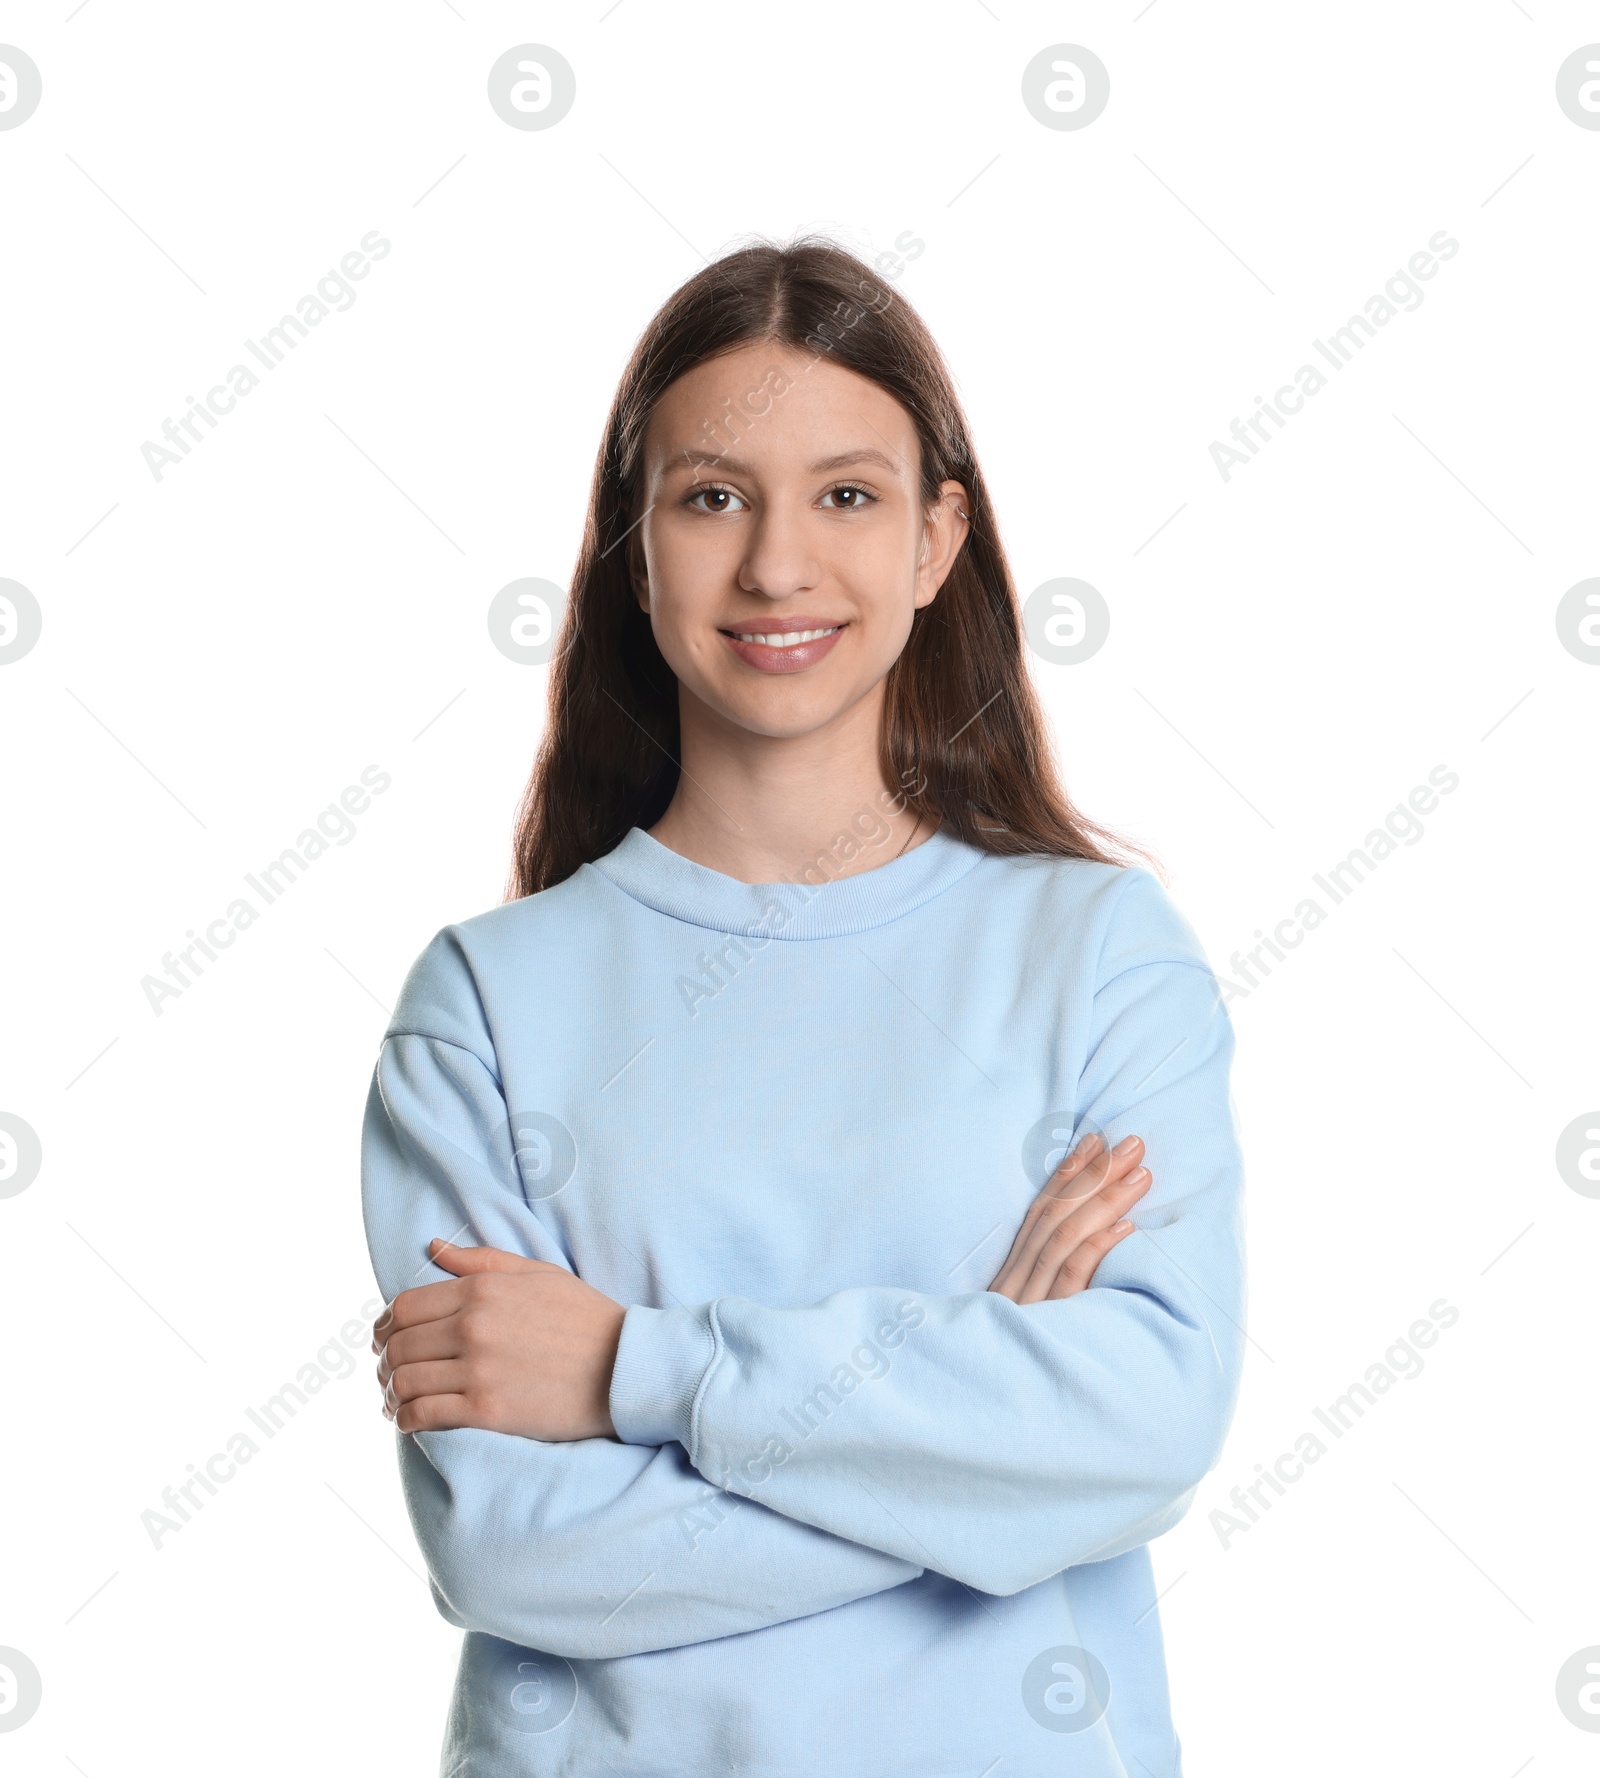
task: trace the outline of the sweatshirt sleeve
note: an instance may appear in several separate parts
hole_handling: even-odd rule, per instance
[[[690,1465],[682,1447],[596,1439],[552,1444],[478,1428],[396,1434],[404,1495],[438,1610],[451,1623],[569,1658],[608,1658],[708,1640],[816,1613],[916,1579],[923,1564],[853,1542],[712,1485]],[[392,1031],[383,1044],[369,1093],[362,1139],[363,1214],[376,1277],[387,1302],[406,1289],[450,1276],[425,1257],[432,1236],[497,1247],[572,1268],[495,1156],[508,1113],[489,1051],[418,1031]],[[417,967],[438,986],[438,942]],[[471,1021],[439,1018],[457,1040]]]
[[[1129,1133],[1143,1136],[1154,1184],[1132,1211],[1136,1228],[1101,1260],[1090,1288],[1069,1298],[1020,1306],[992,1291],[944,1295],[877,1287],[846,1288],[809,1307],[774,1309],[732,1294],[698,1308],[628,1309],[611,1390],[612,1418],[622,1439],[676,1439],[709,1482],[840,1537],[885,1550],[990,1594],[1010,1595],[1077,1564],[1110,1559],[1175,1526],[1220,1455],[1242,1370],[1244,1295],[1242,1165],[1229,1084],[1234,1031],[1197,939],[1152,873],[1136,866],[1119,877],[1095,974],[1075,1104],[1075,1136],[1097,1129],[1111,1145]],[[874,1349],[882,1356],[867,1381],[847,1358]]]

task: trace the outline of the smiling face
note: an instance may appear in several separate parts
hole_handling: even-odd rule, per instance
[[[882,696],[883,681],[907,641],[915,610],[933,601],[967,532],[967,498],[960,482],[946,481],[932,509],[924,509],[919,490],[920,447],[912,417],[888,391],[850,370],[765,341],[710,359],[670,385],[652,414],[644,445],[643,518],[629,540],[635,590],[665,660],[678,678],[685,730],[703,721],[777,739],[815,733]]]

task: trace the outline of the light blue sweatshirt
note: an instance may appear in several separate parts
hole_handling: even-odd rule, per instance
[[[560,1264],[628,1307],[609,1398],[618,1438],[552,1444],[472,1428],[397,1436],[405,1496],[441,1614],[466,1631],[440,1769],[447,1778],[982,1778],[1179,1778],[1148,1542],[1176,1524],[1219,1455],[1238,1392],[1244,1321],[1242,1168],[1228,1080],[1234,1033],[1196,936],[1150,871],[1082,861],[988,856],[941,832],[888,864],[830,881],[824,859],[804,883],[747,885],[682,858],[635,827],[612,853],[556,887],[441,930],[413,966],[378,1059],[363,1135],[363,1208],[375,1272],[384,1296],[447,1276],[425,1258],[430,1237],[494,1246]],[[1154,1183],[1085,1293],[1023,1307],[988,1289],[1033,1198],[1065,1150],[1088,1130],[1143,1136]]]

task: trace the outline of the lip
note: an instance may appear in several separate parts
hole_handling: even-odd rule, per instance
[[[831,628],[831,634],[809,642],[776,647],[764,644],[739,641],[729,626],[719,630],[732,653],[752,668],[768,674],[783,674],[801,671],[821,661],[832,649],[848,627],[844,622],[830,624],[829,620],[810,616],[770,617],[748,619],[749,629],[744,633],[783,634],[812,629]]]

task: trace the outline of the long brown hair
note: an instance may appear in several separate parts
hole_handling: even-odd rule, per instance
[[[920,316],[861,260],[826,237],[804,236],[785,246],[764,242],[734,250],[693,276],[670,297],[643,333],[619,382],[593,475],[587,520],[549,681],[549,719],[517,817],[509,900],[553,886],[613,849],[634,825],[649,828],[664,814],[679,780],[679,687],[633,594],[625,541],[639,514],[643,440],[654,408],[669,384],[709,359],[750,343],[770,341],[846,367],[882,387],[907,409],[920,441],[921,499],[931,506],[944,480],[958,479],[967,490],[970,531],[936,599],[915,613],[907,642],[887,675],[880,758],[884,778],[908,809],[984,851],[1006,855],[1038,853],[1118,864],[1146,861],[1151,855],[1078,813],[1058,780],[1038,702],[1025,665],[1017,599],[986,487],[943,356]]]

